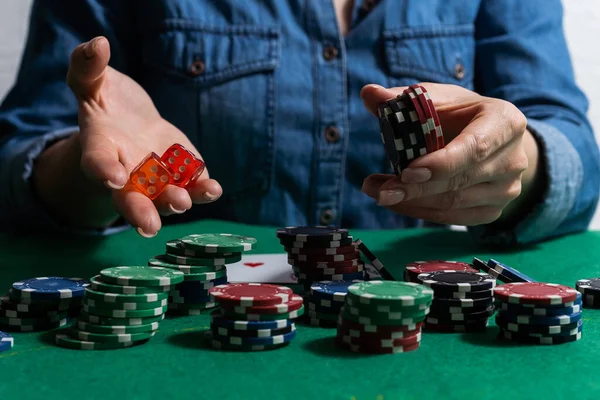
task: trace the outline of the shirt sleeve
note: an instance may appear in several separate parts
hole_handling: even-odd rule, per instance
[[[120,70],[127,70],[129,61],[125,58],[127,42],[121,39],[126,34],[119,27],[127,25],[124,21],[126,10],[118,5],[119,1],[103,1],[81,0],[64,2],[39,0],[33,3],[30,17],[28,37],[15,84],[0,106],[0,188],[0,226],[4,229],[39,229],[66,230],[45,209],[35,196],[31,183],[31,176],[36,159],[48,146],[77,132],[77,101],[65,82],[69,65],[70,55],[76,46],[99,35],[107,36],[111,44],[111,66]],[[85,233],[109,233],[120,227],[100,230],[76,230]]]
[[[504,99],[516,105],[528,119],[528,128],[538,142],[545,187],[534,207],[521,212],[522,218],[514,226],[500,227],[495,223],[468,228],[475,238],[481,244],[508,245],[531,243],[587,229],[598,203],[600,178],[598,145],[587,117],[588,101],[576,84],[562,25],[562,6],[559,0],[502,0],[482,2],[476,25],[476,66],[476,90],[486,96]]]

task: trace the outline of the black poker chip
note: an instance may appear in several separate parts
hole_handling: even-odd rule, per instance
[[[466,292],[488,290],[493,289],[496,285],[496,278],[486,273],[482,273],[459,271],[450,271],[436,271],[436,272],[420,274],[418,278],[423,284],[432,288],[434,292],[438,289],[442,291],[449,289],[456,292]]]

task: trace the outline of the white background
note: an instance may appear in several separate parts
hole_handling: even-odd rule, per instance
[[[591,106],[589,115],[595,128],[597,137],[600,142],[600,66],[600,47],[597,43],[600,39],[600,0],[563,0],[565,11],[565,26],[567,38],[574,62],[578,82],[585,90],[590,100]],[[17,69],[20,56],[26,35],[28,16],[31,0],[0,0],[0,100],[12,84]],[[600,212],[597,211],[592,225],[592,229],[600,229]]]

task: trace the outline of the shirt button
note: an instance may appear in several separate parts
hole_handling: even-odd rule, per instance
[[[464,79],[465,75],[465,68],[463,64],[462,63],[458,63],[455,65],[454,74],[455,78],[459,80],[460,80]]]
[[[320,223],[323,225],[330,225],[333,221],[335,216],[333,210],[329,209],[325,209],[321,214],[320,219]]]
[[[334,46],[328,46],[324,48],[323,52],[323,56],[326,61],[330,61],[334,59],[338,56],[338,49]]]
[[[327,142],[332,143],[339,141],[340,137],[339,129],[335,126],[331,126],[327,127],[325,131],[325,135]]]
[[[205,71],[205,66],[204,62],[199,59],[195,59],[191,64],[189,67],[189,73],[194,76],[198,76],[204,73]]]

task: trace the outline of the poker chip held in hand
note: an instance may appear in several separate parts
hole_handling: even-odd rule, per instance
[[[421,156],[435,151],[444,147],[444,137],[439,117],[427,90],[421,85],[412,85],[400,95],[381,104],[378,108],[380,130],[382,141],[392,169],[396,175],[400,176],[403,170],[407,168],[411,161]]]

